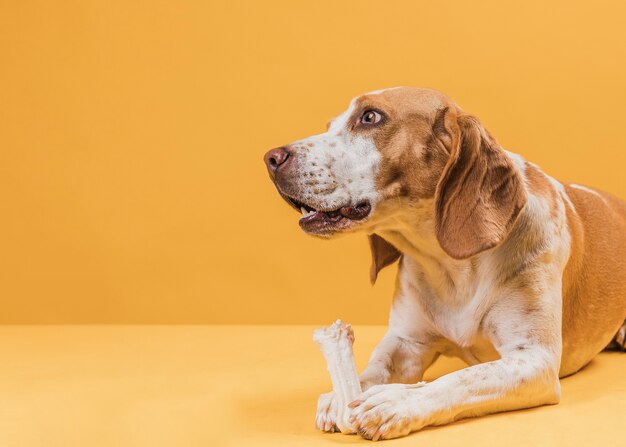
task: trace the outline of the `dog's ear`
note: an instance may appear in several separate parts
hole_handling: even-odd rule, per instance
[[[506,237],[526,203],[527,196],[522,177],[508,156],[476,118],[456,110],[444,109],[438,116],[432,130],[439,140],[448,150],[450,157],[437,185],[435,196],[435,227],[438,240],[444,251],[455,259],[465,259],[497,245]]]
[[[370,280],[373,285],[376,281],[379,271],[398,260],[401,254],[394,246],[381,237],[376,234],[372,234],[368,236],[372,259],[370,270]]]

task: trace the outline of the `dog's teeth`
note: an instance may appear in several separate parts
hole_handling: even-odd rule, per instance
[[[303,217],[305,218],[310,216],[314,214],[315,214],[315,212],[314,210],[308,211],[303,207],[301,207],[302,218]]]
[[[303,207],[300,208],[302,215],[302,217],[305,218],[310,216],[316,213],[316,211],[314,210],[308,211]]]

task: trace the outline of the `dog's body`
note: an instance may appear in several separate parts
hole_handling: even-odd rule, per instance
[[[373,258],[371,277],[373,282],[379,270],[399,259],[398,279],[387,332],[360,378],[365,393],[351,405],[355,425],[362,436],[373,439],[399,437],[428,425],[440,425],[465,417],[559,402],[560,394],[559,378],[578,371],[609,343],[619,329],[619,344],[624,345],[626,309],[626,204],[610,195],[577,185],[559,183],[519,156],[503,150],[475,118],[466,114],[446,96],[432,90],[401,88],[369,93],[352,101],[350,108],[331,123],[327,132],[269,152],[265,157],[271,175],[282,196],[305,214],[300,223],[306,232],[326,238],[340,232],[363,230],[369,234]],[[425,370],[441,354],[459,356],[472,366],[425,384],[419,382]],[[330,393],[319,398],[317,422],[319,429],[334,430],[334,404]]]

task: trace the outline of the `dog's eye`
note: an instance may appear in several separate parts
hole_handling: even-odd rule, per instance
[[[381,121],[382,117],[380,113],[377,112],[372,110],[367,110],[369,111],[365,111],[361,117],[360,122],[363,124],[375,124]]]

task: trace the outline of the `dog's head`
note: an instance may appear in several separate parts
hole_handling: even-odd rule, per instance
[[[282,197],[302,214],[299,223],[302,229],[309,234],[325,237],[361,229],[370,233],[399,212],[399,206],[404,209],[418,206],[420,202],[432,199],[436,235],[442,248],[453,258],[466,258],[495,246],[505,237],[527,200],[522,178],[510,159],[475,117],[466,114],[448,97],[434,90],[402,87],[369,93],[353,99],[346,111],[328,123],[328,131],[270,151],[264,157],[270,176]],[[374,235],[371,241],[376,263],[377,251],[382,253],[381,264],[392,262],[396,254]]]

